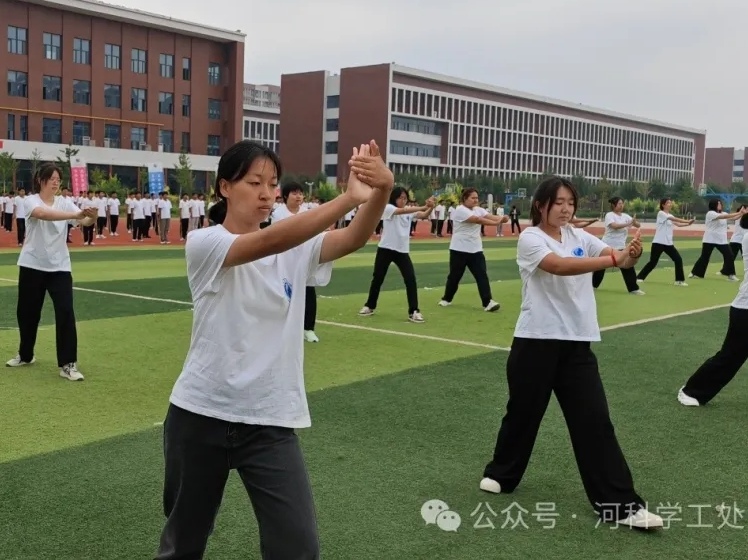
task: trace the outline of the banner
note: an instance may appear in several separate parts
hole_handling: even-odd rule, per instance
[[[149,193],[157,195],[164,190],[165,185],[163,165],[160,163],[152,163],[148,169],[148,173]]]
[[[71,184],[73,196],[81,196],[86,194],[89,189],[88,172],[87,165],[83,159],[78,156],[73,156],[70,163],[71,169]]]

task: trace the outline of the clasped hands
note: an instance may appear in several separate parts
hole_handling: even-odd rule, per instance
[[[373,139],[369,144],[363,144],[358,148],[353,147],[353,154],[349,162],[350,172],[345,191],[346,195],[353,198],[357,206],[367,202],[375,189],[388,193],[394,188],[394,175],[382,158],[380,149]]]

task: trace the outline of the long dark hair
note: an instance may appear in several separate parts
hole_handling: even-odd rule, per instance
[[[578,200],[578,193],[575,187],[569,180],[556,176],[551,176],[540,183],[536,189],[532,199],[530,212],[533,226],[539,226],[542,217],[541,208],[548,208],[555,203],[559,189],[563,187],[568,188],[571,192],[573,197],[574,215],[576,215]]]
[[[222,181],[233,183],[244,177],[248,172],[255,160],[262,158],[268,159],[275,165],[278,179],[282,176],[282,165],[280,159],[276,153],[267,147],[252,141],[244,140],[234,144],[223,154],[219,162],[214,187],[214,192],[218,200],[209,210],[209,219],[216,224],[221,224],[225,220],[227,212],[227,201],[223,195],[220,186]]]
[[[42,183],[50,180],[56,171],[60,178],[62,178],[62,171],[56,164],[47,162],[48,163],[42,163],[38,168],[33,178],[33,184],[32,188],[34,193],[40,193]]]

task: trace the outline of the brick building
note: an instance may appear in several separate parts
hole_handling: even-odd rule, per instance
[[[748,178],[745,173],[745,162],[748,157],[748,148],[719,147],[715,148],[706,148],[706,155],[705,174],[704,183],[716,185],[722,188],[729,188],[733,182],[745,182]]]

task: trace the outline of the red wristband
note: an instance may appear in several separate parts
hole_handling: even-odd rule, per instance
[[[617,267],[617,262],[615,257],[614,252],[610,252],[612,253],[610,255],[613,263],[613,267]]]

